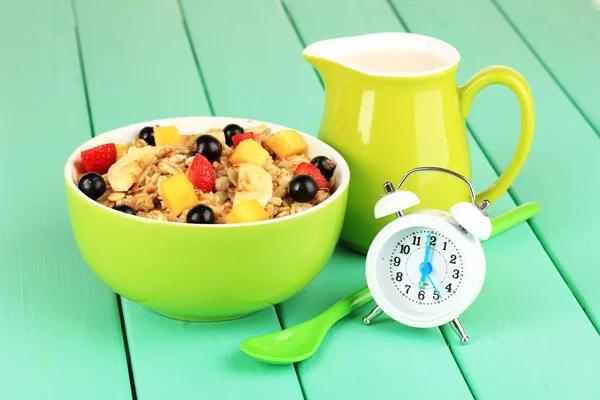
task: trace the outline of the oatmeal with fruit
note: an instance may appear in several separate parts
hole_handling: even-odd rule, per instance
[[[173,222],[203,224],[229,224],[259,221],[289,216],[309,209],[325,201],[333,193],[335,182],[335,164],[325,156],[307,157],[308,144],[297,131],[289,129],[272,132],[264,125],[244,129],[237,124],[229,124],[221,129],[215,128],[200,134],[182,135],[176,126],[146,126],[130,144],[107,143],[81,152],[80,157],[76,162],[78,188],[88,197],[115,210],[140,217]]]

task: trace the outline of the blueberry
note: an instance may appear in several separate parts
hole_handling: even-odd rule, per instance
[[[305,174],[298,174],[292,178],[289,184],[289,192],[292,199],[297,202],[301,203],[305,203],[309,202],[314,199],[319,189],[316,180],[310,176]]]
[[[131,206],[124,204],[121,205],[117,206],[116,205],[113,209],[124,213],[132,215],[136,215],[134,210]]]
[[[198,205],[190,209],[186,217],[186,222],[194,224],[213,224],[215,219],[214,211],[209,206],[205,205]]]
[[[155,146],[154,128],[150,126],[146,126],[140,130],[139,135],[138,133],[138,138],[143,140],[147,142],[150,145]]]
[[[211,163],[217,160],[220,156],[222,152],[222,145],[220,141],[212,135],[205,134],[200,136],[195,140],[197,147],[196,153],[202,155],[210,161]]]
[[[328,181],[332,176],[335,170],[336,165],[329,159],[325,156],[316,156],[311,160],[311,164],[315,165],[320,171],[324,178]]]
[[[240,126],[236,124],[229,124],[223,128],[224,133],[226,141],[226,143],[229,147],[233,146],[232,137],[235,135],[239,134],[244,133],[244,129]]]
[[[106,189],[106,184],[104,180],[101,175],[95,172],[90,172],[81,176],[78,184],[78,188],[87,196],[92,199],[95,200],[102,196]]]

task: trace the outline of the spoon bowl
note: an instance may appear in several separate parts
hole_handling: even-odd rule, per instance
[[[241,345],[241,350],[252,357],[268,363],[277,364],[288,364],[301,361],[313,355],[329,330],[340,319],[371,301],[372,297],[367,286],[340,301],[319,315],[307,321],[293,327],[277,332],[245,340]]]
[[[317,317],[296,326],[292,329],[276,332],[262,336],[251,338],[246,340],[241,344],[241,348],[245,353],[254,358],[258,358],[263,361],[275,364],[287,364],[301,361],[311,356],[315,353],[324,337],[331,326],[326,319],[320,319]]]

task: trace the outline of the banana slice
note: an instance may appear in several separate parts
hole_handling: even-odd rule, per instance
[[[213,136],[219,140],[222,144],[226,144],[226,140],[223,131],[219,129],[213,129],[206,132],[206,134]]]
[[[192,142],[196,140],[200,135],[206,134],[210,135],[218,139],[222,144],[226,144],[225,136],[223,131],[219,129],[212,129],[201,134],[189,134],[181,135],[180,141],[180,145],[188,145]]]
[[[266,206],[271,198],[273,193],[273,185],[271,175],[261,167],[255,164],[249,163],[241,163],[238,173],[238,184],[233,202],[234,207],[241,202],[245,200],[249,200],[253,199],[258,201],[262,207]]]
[[[155,154],[155,148],[152,146],[147,146],[140,148],[132,146],[127,152],[110,167],[107,173],[107,178],[113,190],[121,192],[126,191],[131,187],[138,177],[152,161]]]

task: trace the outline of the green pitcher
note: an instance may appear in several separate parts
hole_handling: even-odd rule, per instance
[[[488,67],[478,72],[464,86],[456,86],[456,72],[460,59],[458,51],[452,46],[438,39],[417,34],[393,32],[332,39],[314,43],[304,48],[303,57],[314,66],[321,76],[325,87],[325,107],[318,137],[339,151],[349,164],[351,175],[348,203],[341,238],[343,244],[365,255],[372,240],[389,219],[375,220],[372,209],[383,193],[383,182],[390,181],[397,185],[402,176],[410,169],[421,166],[437,166],[453,170],[471,179],[471,165],[465,120],[475,95],[487,85],[504,84],[514,91],[519,101],[521,113],[521,131],[516,151],[508,167],[490,187],[477,195],[478,203],[485,199],[493,203],[509,188],[525,162],[532,142],[534,126],[534,105],[529,86],[520,74],[505,66]],[[435,208],[447,211],[454,204],[460,201],[469,201],[468,189],[462,182],[444,174],[417,174],[409,179],[403,187],[416,193],[422,202],[414,208]]]

